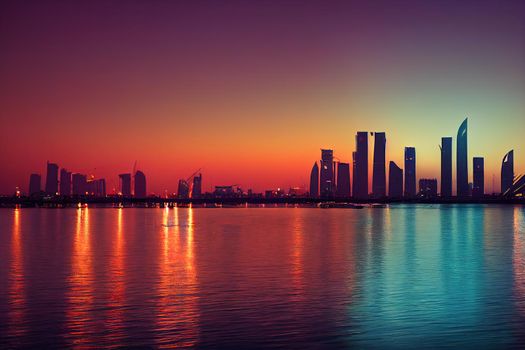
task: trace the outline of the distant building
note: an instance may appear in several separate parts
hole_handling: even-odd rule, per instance
[[[60,195],[63,196],[69,196],[71,195],[72,187],[72,173],[63,168],[60,171],[60,185],[59,183],[60,191]]]
[[[180,179],[178,183],[178,185],[177,196],[182,199],[184,199],[189,198],[190,190],[189,185],[186,180],[182,179]]]
[[[321,154],[320,185],[320,193],[321,197],[330,197],[334,195],[335,191],[335,183],[333,155],[333,150],[327,149],[322,149]]]
[[[315,162],[312,168],[310,175],[310,189],[309,194],[310,192],[310,197],[315,198],[319,197],[319,168],[317,164],[317,162]]]
[[[75,173],[76,174],[72,174],[72,194],[75,196],[84,196],[88,192],[87,183],[87,176],[83,174]]]
[[[432,199],[437,198],[437,179],[420,179],[419,182],[419,197],[425,198],[428,199]]]
[[[403,197],[403,170],[394,162],[390,160],[389,167],[389,197],[393,199],[398,199]]]
[[[405,191],[404,195],[408,198],[415,197],[416,195],[416,151],[414,147],[405,147]]]
[[[123,197],[131,197],[131,174],[129,173],[125,173],[123,174],[119,174],[120,184],[120,192]]]
[[[304,194],[304,190],[302,188],[298,187],[290,187],[288,191],[288,196],[292,197],[296,197]]]
[[[501,191],[502,195],[505,195],[513,185],[514,177],[514,153],[511,149],[504,157],[502,162],[501,171]]]
[[[339,162],[341,163],[337,163],[337,191],[336,193],[338,197],[345,198],[350,197],[350,168],[349,163],[343,163]]]
[[[441,197],[447,198],[452,196],[452,137],[443,137],[441,147],[440,146],[441,152]]]
[[[93,178],[86,181],[86,191],[87,195],[100,198],[101,197],[105,197],[106,195],[106,186],[105,179],[95,179]]]
[[[53,163],[48,162],[47,165],[47,169],[46,182],[45,191],[47,195],[57,195],[58,193],[58,165]]]
[[[202,194],[202,175],[200,172],[198,175],[194,176],[193,180],[193,184],[191,194],[191,198],[200,198]]]
[[[219,198],[232,197],[234,193],[233,186],[229,185],[231,186],[215,186],[214,196]]]
[[[480,157],[474,157],[473,160],[473,177],[472,196],[476,198],[481,198],[485,195],[484,181],[485,183],[484,174],[484,158]]]
[[[356,150],[353,154],[353,166],[354,170],[353,175],[353,186],[352,190],[353,196],[358,199],[364,199],[368,198],[368,132],[358,132],[356,136]]]
[[[383,132],[375,132],[374,135],[375,140],[374,143],[373,175],[372,188],[372,193],[374,198],[382,198],[386,196],[386,169],[385,171],[386,163],[385,155],[386,149],[386,134]]]
[[[39,174],[32,174],[30,175],[29,186],[29,196],[33,196],[38,195],[41,193],[41,175]]]
[[[137,198],[145,198],[147,197],[146,186],[146,179],[145,174],[141,171],[136,171],[134,179],[134,196]]]
[[[456,160],[457,164],[457,197],[467,197],[469,192],[468,179],[468,118],[466,118],[461,125],[458,131],[457,138],[457,156]]]

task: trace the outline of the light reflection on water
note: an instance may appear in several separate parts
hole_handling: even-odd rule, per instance
[[[167,209],[20,209],[0,211],[0,261],[5,262],[0,268],[0,347],[70,347],[77,348],[134,346],[145,347],[293,347],[440,348],[520,348],[525,342],[525,215],[523,207],[469,205],[417,206],[399,205],[384,209],[349,210],[304,208],[230,209],[177,208]]]
[[[23,337],[25,329],[24,327],[25,319],[25,298],[24,273],[22,245],[22,240],[20,226],[20,220],[21,210],[17,207],[13,212],[13,220],[11,244],[11,264],[8,283],[9,283],[8,299],[9,298],[8,312],[9,326],[8,333],[18,337]]]

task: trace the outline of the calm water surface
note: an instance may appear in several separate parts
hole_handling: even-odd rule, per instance
[[[298,208],[189,209],[0,209],[0,348],[36,347],[136,347],[293,348],[523,348],[525,344],[525,208],[517,206],[400,206],[361,210]]]

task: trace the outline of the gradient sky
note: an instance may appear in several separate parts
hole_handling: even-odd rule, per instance
[[[148,177],[148,192],[175,191],[178,178],[186,177],[202,166],[205,191],[218,184],[237,184],[260,191],[269,188],[307,185],[312,164],[320,158],[320,148],[334,148],[337,158],[350,162],[356,130],[387,132],[387,158],[403,166],[403,147],[416,146],[418,177],[439,177],[440,158],[438,145],[442,136],[455,136],[462,119],[469,116],[469,155],[486,157],[486,191],[492,192],[492,173],[499,191],[500,160],[508,150],[515,149],[516,174],[525,170],[525,1],[368,1],[2,1],[0,5],[0,128],[0,193],[12,193],[17,185],[26,191],[30,172],[45,173],[46,159],[75,172],[84,172],[107,178],[109,190],[118,184],[117,173],[130,172],[135,161]]]

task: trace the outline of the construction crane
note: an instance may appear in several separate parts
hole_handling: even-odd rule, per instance
[[[193,179],[202,169],[203,168],[199,168],[186,179],[180,179],[179,181],[177,194],[180,196],[185,197],[189,197],[190,193],[192,193],[193,187]]]

